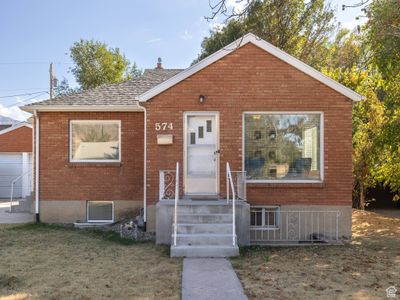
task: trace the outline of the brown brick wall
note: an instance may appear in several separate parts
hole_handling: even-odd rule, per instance
[[[32,152],[32,129],[24,126],[19,128],[1,135],[0,136],[0,152]]]
[[[148,111],[147,195],[149,204],[158,200],[158,170],[163,169],[174,169],[176,160],[183,164],[183,112],[188,111],[218,111],[220,120],[220,190],[224,195],[225,187],[225,164],[229,160],[232,170],[240,170],[242,165],[242,113],[246,111],[322,111],[324,115],[324,182],[317,184],[249,184],[247,193],[249,202],[260,204],[306,204],[351,205],[352,177],[351,111],[352,101],[344,96],[253,45],[248,44],[160,94],[145,104]],[[175,129],[164,131],[174,135],[174,144],[167,146],[156,145],[156,132],[154,127],[156,122],[172,122]],[[207,96],[204,104],[199,103],[198,98],[201,94]]]
[[[210,111],[219,112],[220,126],[220,189],[223,196],[225,189],[225,163],[229,160],[232,170],[240,170],[242,166],[242,114],[246,111],[315,111],[324,113],[324,182],[315,184],[249,184],[247,194],[250,203],[265,204],[290,204],[351,205],[352,178],[351,169],[352,160],[351,127],[351,113],[352,101],[328,87],[253,45],[249,44],[234,52],[159,95],[145,104],[148,116],[147,127],[148,134],[147,173],[147,201],[150,206],[158,201],[159,169],[174,169],[176,160],[181,163],[181,188],[182,186],[183,152],[183,113],[189,111]],[[40,200],[141,200],[143,193],[143,113],[103,113],[49,113],[40,113]],[[69,164],[68,159],[68,133],[70,119],[113,119],[122,121],[122,164]],[[160,146],[156,144],[156,136],[161,133],[172,133],[174,137],[174,145]],[[155,130],[155,122],[173,122],[174,129],[161,132]],[[198,98],[201,94],[206,96],[206,102],[200,105]]]
[[[139,112],[65,112],[42,112],[39,117],[40,121],[40,200],[142,200],[143,196],[143,113]],[[89,119],[112,120],[121,120],[121,137],[122,141],[121,150],[121,163],[69,163],[69,120],[91,120]]]

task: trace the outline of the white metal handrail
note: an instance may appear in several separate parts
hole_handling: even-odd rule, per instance
[[[32,170],[28,170],[28,171],[17,177],[11,182],[11,187],[10,185],[11,189],[10,202],[10,213],[12,213],[12,205],[14,189],[14,184],[28,174],[32,172]]]
[[[233,171],[231,170],[230,174],[231,174],[234,190],[235,190],[236,200],[242,200],[246,201],[247,198],[246,193],[246,171]],[[228,183],[227,185],[227,199],[229,199],[230,195],[230,191]],[[229,180],[227,176],[227,184]]]
[[[176,246],[177,240],[177,209],[179,197],[179,162],[176,163],[175,186],[175,195],[174,214],[174,246]]]
[[[234,184],[233,186],[232,174],[229,163],[228,161],[226,164],[226,169],[227,183],[226,181],[227,189],[227,204],[229,201],[229,189],[231,186],[232,194],[232,213],[233,217],[232,222],[232,240],[233,246],[236,246],[236,242],[235,217],[236,216],[235,211],[235,204],[236,194]]]

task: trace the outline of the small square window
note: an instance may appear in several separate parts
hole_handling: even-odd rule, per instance
[[[279,207],[252,207],[250,211],[250,224],[252,227],[256,227],[270,229],[274,229],[278,228],[279,212]]]
[[[114,210],[112,201],[87,201],[87,221],[90,222],[113,222],[114,216],[113,217]]]
[[[251,210],[251,226],[262,226],[262,208],[254,208],[252,209]]]
[[[190,144],[194,145],[195,143],[196,145],[196,136],[195,132],[191,132],[190,135]]]
[[[206,123],[206,131],[208,132],[212,132],[212,120],[207,120]]]
[[[203,126],[199,126],[198,129],[198,138],[204,138],[204,127]]]
[[[121,122],[118,120],[70,120],[70,161],[73,162],[119,162],[121,159]]]

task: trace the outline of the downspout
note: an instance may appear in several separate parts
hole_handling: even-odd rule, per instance
[[[141,108],[144,113],[144,162],[143,177],[144,175],[143,182],[143,200],[144,220],[144,231],[146,231],[147,219],[147,111],[145,107],[140,105],[140,101],[136,102],[138,103],[139,108]]]
[[[39,117],[37,113],[37,110],[34,111],[35,121],[35,144],[34,148],[35,162],[35,208],[36,222],[40,222],[39,209],[39,135]]]

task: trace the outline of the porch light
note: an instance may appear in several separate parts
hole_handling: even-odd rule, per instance
[[[200,95],[199,97],[199,101],[202,105],[205,101],[206,97],[204,95]]]

